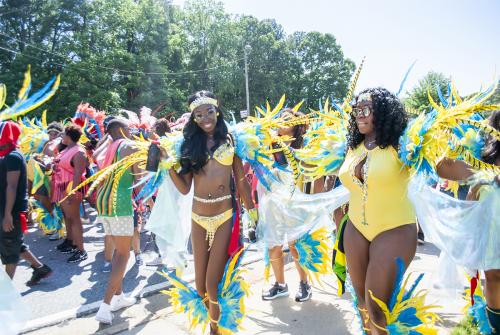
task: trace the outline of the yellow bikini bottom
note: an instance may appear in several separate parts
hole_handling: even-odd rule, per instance
[[[233,210],[232,208],[222,213],[214,216],[202,216],[192,212],[192,220],[206,230],[206,238],[209,243],[209,249],[211,248],[217,229],[225,222],[232,218],[233,214]]]

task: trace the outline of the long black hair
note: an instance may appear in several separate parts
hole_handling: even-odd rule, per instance
[[[359,93],[356,99],[356,104],[360,95],[367,93],[370,94],[373,104],[373,119],[376,135],[376,144],[383,149],[389,146],[393,146],[397,150],[399,146],[399,139],[407,125],[408,121],[408,117],[404,107],[399,98],[384,88],[374,88],[366,89]],[[359,132],[356,122],[356,117],[352,112],[349,124],[348,144],[349,148],[354,149],[364,140],[364,135]]]
[[[180,158],[181,169],[180,173],[185,174],[190,172],[197,173],[204,167],[208,160],[210,154],[214,152],[217,148],[219,146],[227,141],[228,130],[224,120],[223,115],[219,107],[216,107],[217,115],[217,120],[214,133],[215,146],[210,149],[210,153],[207,149],[207,135],[204,130],[200,128],[194,120],[194,114],[192,113],[183,130],[184,141],[181,147],[181,160]],[[188,106],[195,100],[202,97],[217,99],[215,95],[209,91],[202,90],[195,93],[188,98]]]
[[[489,136],[485,145],[482,155],[482,159],[487,163],[492,164],[496,164],[498,159],[500,158],[500,141],[496,140],[495,136]],[[489,121],[489,125],[494,128],[498,131],[500,131],[500,110],[497,110],[490,116]]]

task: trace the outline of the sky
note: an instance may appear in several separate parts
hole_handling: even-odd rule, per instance
[[[404,88],[409,90],[429,71],[439,71],[452,78],[461,94],[469,94],[492,83],[500,72],[500,0],[346,0],[342,1],[332,0],[223,0],[227,13],[252,15],[260,19],[272,18],[282,25],[288,34],[298,31],[316,31],[333,34],[342,48],[344,55],[358,63],[366,56],[365,64],[358,83],[358,89],[376,86],[382,86],[397,92],[404,75],[412,63],[417,61]],[[184,0],[173,0],[175,4],[183,5]]]

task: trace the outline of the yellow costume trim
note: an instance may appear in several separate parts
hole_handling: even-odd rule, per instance
[[[217,229],[223,224],[227,221],[232,218],[233,214],[233,210],[232,208],[222,213],[214,216],[202,216],[192,212],[192,220],[206,230],[206,238],[209,243],[209,249],[211,248]]]
[[[384,328],[375,323],[373,320],[370,320],[371,324],[373,324],[376,328],[385,332],[388,333],[386,328]]]
[[[218,301],[214,301],[209,299],[209,301],[210,303],[215,305],[219,305]]]
[[[222,165],[227,166],[231,166],[233,163],[234,155],[235,153],[234,148],[231,144],[226,142],[218,147],[214,152],[210,158],[214,159]]]
[[[363,314],[362,317],[363,318],[364,316],[363,322],[364,322],[362,326],[364,331],[370,331],[371,333],[371,329],[365,327],[364,325],[366,322],[366,324],[370,322],[370,319],[369,314],[367,309],[358,308],[359,312],[360,310],[360,315]]]
[[[350,165],[349,169],[353,182],[361,188],[362,192],[362,200],[363,204],[361,214],[362,221],[360,222],[364,225],[367,225],[366,218],[366,205],[368,194],[368,176],[369,160],[368,153],[365,149]],[[362,163],[364,161],[365,161],[361,169],[361,173],[363,181],[359,180],[356,175],[355,171],[358,165]]]

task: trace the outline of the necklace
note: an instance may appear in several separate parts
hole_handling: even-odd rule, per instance
[[[364,141],[366,142],[364,143],[367,148],[371,148],[375,146],[373,145],[376,144],[376,140],[373,140],[368,142]]]

